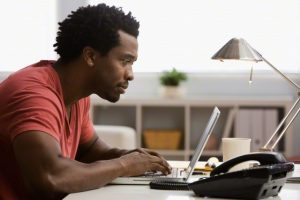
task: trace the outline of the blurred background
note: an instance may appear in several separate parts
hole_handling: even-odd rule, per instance
[[[221,121],[212,140],[207,155],[220,155],[220,138],[224,136],[233,137],[241,136],[253,138],[254,150],[265,142],[267,138],[290,107],[297,96],[297,91],[268,66],[263,62],[256,63],[235,61],[221,62],[210,59],[227,41],[234,37],[242,37],[274,65],[296,82],[300,84],[300,0],[294,0],[283,1],[279,0],[204,0],[200,1],[194,0],[154,0],[150,1],[144,0],[106,0],[102,1],[96,0],[12,0],[3,2],[0,11],[1,36],[0,41],[0,81],[15,71],[43,59],[58,59],[53,47],[57,30],[57,23],[61,21],[73,10],[89,4],[94,5],[101,3],[122,7],[125,12],[131,12],[140,23],[139,50],[139,57],[134,66],[135,79],[131,84],[126,94],[119,103],[113,105],[95,98],[92,113],[95,123],[109,125],[125,125],[133,128],[137,135],[137,146],[147,147],[146,134],[152,131],[159,133],[164,130],[167,135],[173,131],[181,134],[178,146],[174,149],[160,149],[162,153],[175,159],[182,156],[185,160],[191,155],[204,126],[214,105],[221,107],[222,115]],[[187,80],[180,84],[184,92],[168,95],[161,93],[163,84],[159,81],[162,73],[174,68],[187,75]],[[298,143],[300,139],[300,133],[299,117],[297,117],[278,148],[289,156],[295,156],[300,155],[300,149]],[[253,66],[253,82],[249,85],[250,72]],[[121,120],[130,116],[132,121]],[[254,121],[260,117],[259,123]],[[118,119],[118,113],[123,113]],[[241,128],[243,133],[238,133]],[[273,115],[268,114],[273,111]]]

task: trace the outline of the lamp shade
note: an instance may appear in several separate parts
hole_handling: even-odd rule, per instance
[[[218,52],[213,55],[212,59],[221,60],[221,61],[227,59],[237,60],[256,61],[254,62],[262,61],[261,55],[255,50],[242,38],[233,38],[224,45]]]

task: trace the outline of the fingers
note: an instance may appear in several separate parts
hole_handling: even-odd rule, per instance
[[[159,154],[155,152],[152,153],[156,153],[153,155],[157,157],[160,159],[161,159],[162,163],[162,165],[166,167],[169,175],[170,172],[171,174],[171,167],[167,161],[166,161],[164,157]]]
[[[172,169],[168,162],[163,158],[160,158],[162,162],[162,163],[159,164],[163,165],[166,170],[167,174],[170,174],[171,173],[171,169]]]
[[[159,171],[166,175],[170,173],[169,172],[168,169],[164,166],[158,163],[152,163],[152,167],[151,171]]]
[[[159,165],[159,169],[155,169],[153,170],[159,171],[160,171],[165,174],[170,174],[171,172],[171,168],[170,166],[164,158],[156,157],[158,156],[153,156],[151,155],[152,158],[151,159],[152,164],[155,166]],[[152,170],[154,169],[150,169]]]
[[[149,155],[155,156],[161,159],[162,161],[162,165],[164,165],[167,169],[168,173],[171,173],[171,167],[167,161],[166,162],[165,158],[158,153],[154,151],[152,151],[148,149],[138,148],[140,149],[137,149],[139,152]]]
[[[158,157],[164,160],[165,160],[163,156],[162,156],[158,153],[154,151],[147,149],[142,148],[139,148],[135,150],[141,153],[143,153],[147,155],[150,155]]]
[[[165,174],[170,174],[171,172],[171,168],[170,166],[164,158],[157,153],[156,152],[152,152],[156,154],[154,155],[150,154],[146,149],[138,149],[134,152],[138,152],[141,154],[138,156],[144,157],[144,156],[150,161],[150,165],[148,169],[149,172],[149,170],[154,172],[156,171],[160,171]]]
[[[166,174],[166,175],[171,173],[171,168],[170,166],[164,158],[155,152],[150,152],[150,153],[145,149],[137,149],[130,153],[125,155],[121,157],[122,162],[125,167],[126,165],[126,170],[130,170],[124,174],[134,175],[138,175],[148,171],[160,171],[164,174]]]

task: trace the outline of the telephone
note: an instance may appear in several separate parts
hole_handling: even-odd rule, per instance
[[[287,178],[291,176],[294,169],[294,164],[287,161],[282,154],[274,152],[263,152],[259,153],[253,153],[240,156],[227,161],[217,167],[211,172],[210,177],[201,179],[188,185],[189,189],[193,190],[196,195],[204,197],[232,198],[245,199],[259,199],[278,195]],[[249,168],[237,171],[229,172],[230,168],[238,164],[247,161],[255,161],[259,162],[259,165]]]

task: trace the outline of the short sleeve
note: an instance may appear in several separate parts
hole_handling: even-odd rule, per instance
[[[12,99],[8,104],[9,109],[11,112],[9,113],[11,121],[9,128],[10,136],[12,140],[21,133],[28,131],[40,131],[49,134],[59,141],[60,137],[59,133],[64,129],[62,121],[64,118],[62,106],[62,102],[56,93],[52,90],[43,86],[33,86],[31,87],[23,88],[20,90],[15,92]]]

